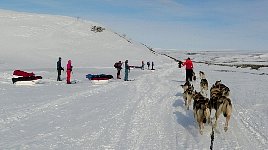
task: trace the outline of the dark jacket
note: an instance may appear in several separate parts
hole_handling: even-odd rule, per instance
[[[116,64],[115,64],[117,69],[120,70],[122,69],[122,65],[121,60],[120,62],[116,62]]]
[[[65,69],[61,66],[61,62],[60,59],[57,63],[57,70],[62,71],[60,70],[64,70]]]
[[[128,60],[126,60],[125,63],[125,70],[130,70],[130,68],[128,64]]]

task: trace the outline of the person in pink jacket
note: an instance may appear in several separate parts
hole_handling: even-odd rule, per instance
[[[71,84],[70,78],[71,80],[71,74],[73,66],[71,64],[71,60],[68,60],[67,67],[67,84]]]

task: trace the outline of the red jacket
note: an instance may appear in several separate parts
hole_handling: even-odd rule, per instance
[[[73,67],[71,64],[71,60],[68,60],[67,67],[67,72],[68,70],[72,71],[72,67]]]
[[[193,64],[191,60],[187,59],[183,64],[183,66],[186,66],[186,69],[193,69]]]

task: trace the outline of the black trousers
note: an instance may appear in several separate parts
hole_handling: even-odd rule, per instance
[[[122,78],[120,76],[121,69],[117,69],[117,79],[118,79]]]
[[[58,74],[57,81],[61,81],[61,76],[60,78],[61,74],[61,70],[58,70]]]
[[[191,69],[186,69],[186,81],[192,81],[193,70]]]

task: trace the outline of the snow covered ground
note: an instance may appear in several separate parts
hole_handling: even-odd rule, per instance
[[[211,142],[211,125],[205,125],[204,135],[200,135],[197,125],[194,119],[192,109],[186,110],[182,96],[182,89],[180,85],[184,83],[185,77],[184,68],[179,69],[177,63],[160,54],[153,54],[144,46],[136,42],[129,43],[123,38],[108,29],[101,33],[95,33],[89,30],[94,23],[67,17],[19,13],[0,10],[0,53],[0,149],[75,149],[106,150],[146,149],[167,150],[196,149],[209,149]],[[243,68],[233,66],[229,64],[242,64],[267,65],[268,59],[268,52],[256,52],[232,51],[210,52],[162,51],[160,52],[181,60],[191,57],[195,61],[193,70],[197,73],[201,71],[205,72],[210,86],[218,79],[230,88],[233,111],[228,131],[223,130],[225,119],[221,116],[218,127],[215,132],[214,149],[237,149],[242,150],[261,149],[268,149],[268,112],[267,107],[268,67],[262,67],[256,70],[249,67]],[[126,82],[114,79],[107,84],[101,85],[93,85],[85,76],[89,73],[97,74],[102,73],[115,75],[116,71],[113,67],[114,61],[129,59],[130,65],[139,65],[142,60],[155,62],[155,71],[148,70],[132,69],[128,77],[134,81]],[[77,84],[68,85],[63,82],[56,82],[56,61],[60,55],[63,59],[63,65],[69,59],[73,60],[74,69],[73,74],[73,80],[78,80]],[[32,72],[43,77],[42,83],[34,86],[17,86],[12,84],[11,80],[14,69],[21,69]],[[199,90],[199,79],[197,75],[197,81],[193,82],[195,89]],[[65,73],[61,76],[65,79]]]

